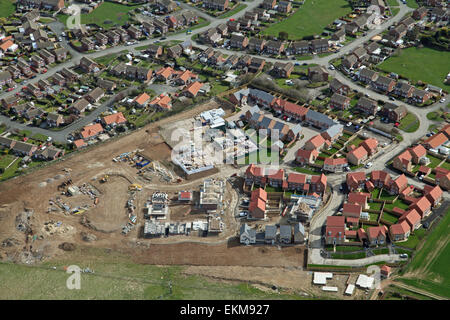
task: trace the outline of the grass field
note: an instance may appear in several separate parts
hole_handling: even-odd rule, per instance
[[[247,5],[242,3],[238,5],[234,8],[234,9],[227,12],[222,15],[219,16],[219,18],[226,18],[231,16],[241,11],[247,7]]]
[[[379,65],[379,68],[387,72],[394,72],[405,77],[414,82],[421,80],[439,87],[447,91],[450,90],[450,85],[445,85],[443,82],[450,68],[450,53],[427,48],[417,48],[413,47],[401,51],[398,56],[392,56]]]
[[[115,24],[122,25],[129,21],[129,17],[128,12],[139,6],[128,6],[115,3],[107,2],[103,2],[98,8],[94,9],[91,13],[87,14],[81,14],[81,24],[96,24],[102,27],[107,29],[115,26]],[[69,16],[65,15],[57,15],[61,22],[65,24]],[[113,23],[104,23],[110,21]]]
[[[277,36],[281,30],[288,33],[291,40],[300,39],[306,36],[316,35],[320,35],[326,26],[331,23],[336,19],[341,17],[351,12],[351,9],[347,1],[343,0],[317,0],[313,1],[307,1],[294,13],[286,19],[263,30],[263,34]]]
[[[16,1],[10,0],[4,0],[0,1],[0,17],[7,17],[14,13],[15,11],[15,7],[14,2]]]
[[[131,261],[130,257],[100,249],[83,248],[67,254],[65,258],[57,258],[38,267],[0,263],[0,299],[54,299],[58,300],[69,299],[190,299],[198,300],[215,299],[250,299],[254,300],[275,299],[300,299],[301,297],[295,295],[267,293],[246,284],[228,284],[210,280],[199,276],[186,276],[182,274],[183,267],[175,266],[168,267],[136,264]],[[96,273],[92,274],[81,273],[80,290],[67,290],[66,283],[69,276],[64,270],[63,266],[76,265],[83,269],[88,267]],[[172,284],[172,291],[169,290],[169,280]],[[57,270],[52,270],[53,265]]]
[[[412,113],[407,113],[407,114],[400,122],[399,129],[409,133],[417,131],[420,125],[420,122],[418,118]]]
[[[400,279],[405,283],[428,291],[438,295],[450,298],[450,268],[448,267],[450,262],[450,215],[448,211],[437,227],[431,233],[427,238],[425,243],[417,252],[406,270],[405,276],[411,273],[415,275],[409,279]]]

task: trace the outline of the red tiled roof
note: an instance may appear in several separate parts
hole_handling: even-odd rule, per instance
[[[399,218],[399,222],[405,221],[405,220],[410,224],[408,225],[413,226],[421,220],[421,217],[417,210],[413,209],[406,212]]]
[[[408,223],[406,221],[402,221],[402,222],[395,224],[391,225],[390,228],[390,233],[394,235],[403,235],[410,231],[410,227]]]
[[[348,163],[346,158],[327,158],[324,160],[324,164],[332,166],[341,165]]]
[[[400,192],[404,190],[407,186],[408,181],[407,180],[406,176],[403,174],[402,174],[393,181],[393,184],[397,186],[397,187]]]
[[[365,140],[359,145],[365,148],[367,152],[374,150],[378,145],[378,141],[374,138],[370,138]]]
[[[366,231],[362,228],[359,228],[357,232],[358,236],[358,237],[360,240],[367,239],[367,235]]]
[[[355,217],[348,217],[347,215],[346,220],[347,223],[355,224],[359,222],[359,218]]]
[[[428,199],[433,201],[434,202],[439,199],[442,195],[443,193],[442,189],[438,186],[435,186],[432,190],[427,193],[426,196]]]
[[[8,40],[6,41],[0,45],[0,49],[4,51],[5,51],[13,45],[15,43],[11,40]]]
[[[366,194],[364,194],[352,192],[353,193],[349,193],[348,197],[348,201],[349,203],[358,204],[362,206],[365,206],[367,199],[368,198]]]
[[[360,204],[346,203],[344,203],[343,208],[343,214],[347,213],[360,215],[362,210],[362,208]]]
[[[305,174],[295,173],[289,173],[287,181],[289,183],[293,183],[304,184],[306,181],[306,176]]]
[[[323,174],[319,175],[321,176],[315,175],[311,176],[311,184],[313,184],[322,183],[325,187],[327,183],[327,177]]]
[[[266,202],[267,200],[267,193],[264,189],[260,188],[253,190],[251,194],[251,199],[258,199],[258,198]]]
[[[328,216],[327,219],[326,226],[333,227],[345,227],[345,217],[343,216]]]
[[[315,149],[312,150],[298,149],[296,155],[297,157],[306,158],[304,159],[309,159],[312,153],[316,158],[319,154],[318,151]]]
[[[159,69],[156,73],[157,77],[159,75],[165,78],[165,79],[169,78],[172,74],[176,73],[174,69],[170,67],[166,67],[168,68],[163,68]]]
[[[264,172],[263,168],[255,166],[254,164],[250,164],[247,169],[246,171],[246,175],[251,175],[255,177],[262,177],[264,176]]]
[[[196,96],[199,91],[203,86],[204,84],[197,81],[191,83],[184,88],[184,91],[186,91],[190,93],[194,96]]]
[[[170,102],[171,102],[171,98],[169,96],[162,94],[161,95],[154,98],[150,103],[150,105],[157,105],[162,108],[165,109],[171,109]]]
[[[432,136],[424,142],[427,144],[432,148],[436,148],[440,146],[445,143],[448,139],[446,135],[444,133],[440,132]]]
[[[428,199],[424,196],[418,200],[410,207],[415,208],[419,209],[417,210],[421,215],[422,216],[424,212],[426,212],[431,206],[431,204]]]
[[[420,144],[412,148],[410,148],[411,155],[412,154],[416,156],[416,157],[420,158],[426,155],[426,150],[423,145]]]
[[[325,143],[325,139],[319,134],[311,138],[308,142],[310,142],[316,149],[321,146]]]
[[[369,239],[373,239],[377,238],[380,234],[384,236],[385,238],[386,234],[386,226],[379,226],[375,227],[369,227],[368,230],[368,235]]]
[[[361,146],[353,150],[347,154],[347,158],[350,156],[348,155],[353,155],[355,158],[359,160],[368,155],[368,154],[365,148]]]
[[[83,139],[80,139],[76,140],[73,142],[76,147],[79,148],[86,145],[86,144]]]
[[[96,135],[99,133],[103,132],[103,128],[99,123],[95,123],[95,124],[87,126],[84,127],[82,132],[81,133],[82,137],[85,138],[91,137]]]
[[[142,94],[138,96],[133,100],[137,103],[141,105],[145,104],[150,98],[150,96],[146,93],[142,93]]]
[[[280,169],[275,172],[272,170],[268,171],[270,172],[268,176],[269,179],[280,180],[284,180],[284,170],[282,169]]]

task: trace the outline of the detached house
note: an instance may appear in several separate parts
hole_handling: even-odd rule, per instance
[[[290,62],[287,63],[275,62],[271,71],[271,72],[275,77],[282,78],[289,78],[291,74],[291,73],[294,69],[294,65]]]
[[[345,237],[345,217],[343,216],[329,216],[328,218],[327,216],[326,227],[325,235],[326,239],[326,244],[329,245],[337,245],[344,244],[346,238]]]
[[[317,158],[319,154],[319,152],[315,149],[310,150],[302,149],[298,149],[297,153],[296,154],[296,162],[303,165],[304,164],[309,164],[314,163]]]
[[[386,243],[386,239],[387,227],[383,225],[384,226],[370,227],[368,229],[367,234],[368,240],[370,245],[382,245]]]
[[[363,161],[367,159],[368,155],[368,154],[365,148],[361,146],[359,146],[353,150],[349,152],[348,152],[346,157],[349,163],[353,164],[354,165],[360,165]]]
[[[391,241],[400,241],[405,240],[409,237],[411,230],[409,224],[405,221],[403,221],[398,223],[394,224],[389,227],[389,233]]]

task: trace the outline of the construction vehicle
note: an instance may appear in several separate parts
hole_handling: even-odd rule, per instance
[[[68,179],[68,180],[62,183],[58,186],[58,191],[65,189],[65,187],[72,184],[72,180],[70,179]]]
[[[104,175],[100,181],[102,183],[106,183],[108,180],[109,176],[108,175]]]
[[[142,186],[138,184],[131,184],[128,189],[130,190],[128,191],[140,191],[142,190]]]
[[[149,164],[151,162],[148,160],[144,160],[146,159],[142,160],[141,162],[136,163],[136,167],[139,168],[143,168]]]

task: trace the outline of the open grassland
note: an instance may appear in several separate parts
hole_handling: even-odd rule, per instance
[[[445,216],[439,224],[431,233],[427,238],[422,247],[418,249],[410,264],[406,270],[405,277],[400,279],[404,283],[430,292],[445,297],[450,298],[450,270],[449,266],[450,262],[450,214],[447,212]]]
[[[263,31],[263,34],[275,36],[278,36],[279,32],[283,31],[288,33],[290,39],[300,39],[306,36],[319,35],[322,33],[325,27],[336,19],[341,17],[351,12],[351,8],[347,0],[315,0],[313,1],[307,1],[290,16],[282,21],[270,26]]]
[[[15,12],[15,7],[14,2],[16,1],[10,0],[4,0],[0,1],[0,17],[7,17],[11,15]]]
[[[393,72],[403,76],[414,82],[421,81],[435,85],[447,91],[450,91],[450,85],[445,85],[443,82],[450,68],[450,53],[429,48],[419,48],[413,47],[399,51],[399,55],[395,55],[389,58],[379,65],[379,68],[387,72]]]
[[[82,248],[66,254],[66,258],[57,258],[40,266],[30,266],[5,263],[0,263],[0,299],[146,299],[192,299],[196,300],[215,299],[298,299],[298,296],[285,294],[268,293],[246,284],[234,284],[214,281],[198,276],[187,276],[182,274],[184,267],[178,266],[162,267],[164,266],[145,265],[133,263],[129,257],[113,252],[101,249]],[[94,274],[81,273],[81,290],[68,290],[65,283],[70,275],[64,271],[64,266],[77,265],[83,269],[87,267],[94,270]],[[172,290],[169,289],[169,281],[172,285]],[[55,266],[56,270],[51,269]]]

